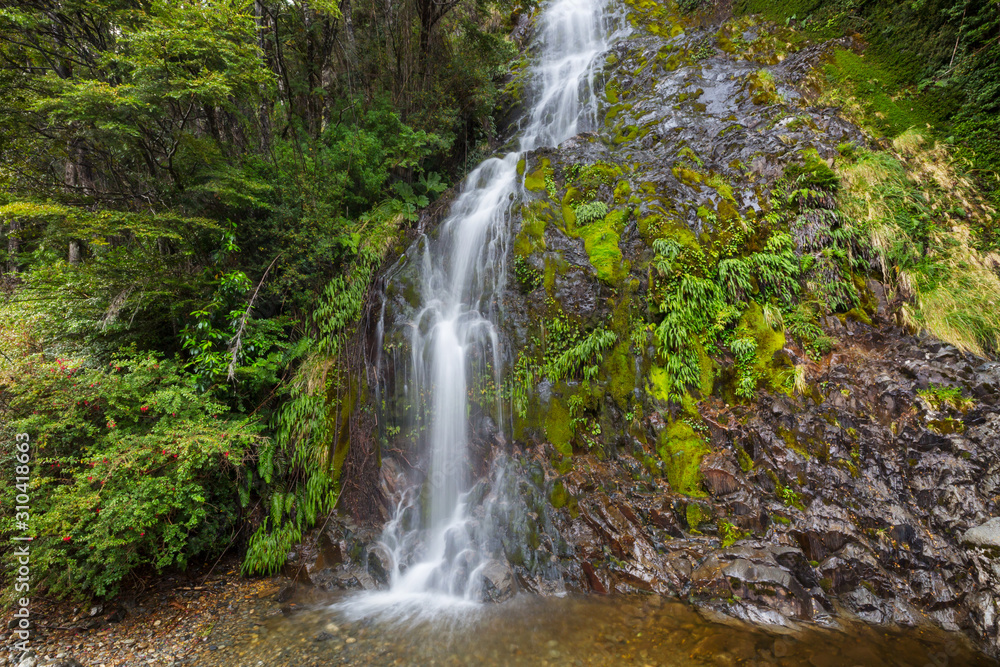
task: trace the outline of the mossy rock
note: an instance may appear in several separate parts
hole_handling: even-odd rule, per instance
[[[671,423],[660,434],[657,451],[666,468],[668,481],[674,491],[688,496],[701,497],[706,495],[700,468],[702,459],[711,451],[704,438],[685,422],[678,420]]]
[[[549,403],[544,422],[545,435],[558,452],[566,456],[572,455],[572,442],[573,436],[569,411],[560,399],[553,397]]]
[[[623,410],[628,407],[636,384],[636,373],[634,359],[630,352],[630,347],[628,341],[620,341],[607,356],[605,363],[605,369],[607,380],[607,389],[617,405]]]
[[[551,174],[551,161],[547,158],[543,158],[538,168],[530,173],[525,177],[524,184],[525,189],[532,192],[546,192],[546,176]]]
[[[775,331],[765,321],[762,308],[757,302],[751,302],[741,317],[738,328],[746,331],[757,343],[755,366],[762,379],[772,380],[772,386],[778,386],[773,381],[774,372],[784,365],[775,362],[775,355],[785,347],[786,339],[783,331]]]
[[[575,235],[584,241],[585,250],[591,263],[594,267],[599,279],[612,284],[620,282],[627,274],[628,270],[619,245],[625,221],[630,213],[624,210],[616,210],[609,213],[602,219],[583,226],[576,230]]]

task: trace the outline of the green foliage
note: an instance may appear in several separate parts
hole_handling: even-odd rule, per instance
[[[251,537],[242,570],[249,573],[276,572],[284,563],[288,550],[323,513],[332,511],[339,497],[339,479],[349,443],[347,422],[355,405],[359,388],[350,382],[350,367],[340,359],[345,354],[352,327],[360,316],[373,274],[382,261],[386,247],[393,238],[402,216],[391,201],[363,218],[369,232],[347,270],[328,283],[313,315],[314,335],[299,342],[295,351],[303,358],[278,413],[274,441],[260,451],[257,468],[247,474],[268,486],[267,499],[272,511]]]
[[[32,550],[33,573],[37,584],[57,595],[114,595],[122,579],[139,567],[184,566],[192,557],[222,550],[238,519],[234,495],[245,457],[256,448],[258,428],[207,394],[197,393],[193,381],[178,361],[132,350],[112,358],[108,366],[94,367],[85,359],[53,359],[27,354],[8,367],[2,382],[14,395],[4,419],[2,457],[12,471],[14,432],[32,435],[31,489],[31,525],[36,535]],[[17,488],[8,482],[0,490],[5,505],[13,506]],[[12,530],[12,514],[2,518],[3,530]]]
[[[978,182],[999,203],[1000,183],[996,167],[999,155],[996,128],[1000,81],[1000,40],[996,39],[1000,16],[996,1],[968,2],[964,0],[900,3],[885,0],[861,3],[851,1],[781,0],[774,2],[743,0],[736,4],[739,10],[763,14],[783,24],[793,23],[808,35],[827,39],[860,31],[868,45],[863,55],[846,49],[838,49],[824,69],[832,88],[825,96],[826,102],[845,107],[859,121],[877,133],[892,138],[912,128],[931,128],[940,140],[951,137],[960,145],[959,152],[973,163]]]
[[[750,532],[739,529],[736,525],[727,520],[721,520],[718,526],[719,532],[722,539],[721,544],[722,548],[728,548],[740,540],[746,539],[750,537]]]
[[[223,547],[239,507],[268,507],[267,513],[244,511],[243,535],[253,533],[246,570],[272,571],[281,564],[292,542],[338,499],[340,474],[349,443],[344,415],[351,413],[363,390],[347,381],[357,355],[347,349],[374,273],[397,234],[487,150],[496,136],[497,85],[517,51],[493,2],[447,3],[399,3],[279,2],[123,3],[111,0],[75,4],[30,0],[0,10],[0,82],[7,94],[0,101],[0,218],[0,265],[19,273],[0,335],[18,354],[80,359],[96,369],[135,348],[163,357],[186,390],[192,413],[253,414],[275,436],[246,449],[245,477],[191,473],[212,487],[209,513],[164,502],[176,527],[162,556],[142,540],[120,544],[124,555],[115,557],[98,533],[77,533],[61,550],[94,554],[121,564],[104,578],[73,565],[57,593],[74,586],[110,591],[124,572],[148,563],[177,564]],[[112,452],[110,443],[78,440],[60,456],[84,460],[91,446]],[[31,391],[30,385],[2,362],[4,392]],[[72,387],[53,387],[52,403],[69,404]],[[146,539],[164,537],[142,513]],[[57,581],[49,559],[36,572]],[[177,490],[193,485],[177,477]]]
[[[932,409],[937,410],[948,408],[964,412],[972,408],[975,403],[973,399],[965,397],[960,387],[952,387],[931,384],[927,389],[918,390],[918,395],[925,400]]]
[[[603,219],[608,213],[608,207],[606,203],[602,201],[592,201],[587,203],[581,204],[574,208],[578,225],[585,225],[595,221]]]
[[[624,227],[625,221],[630,214],[628,211],[617,210],[606,214],[588,224],[584,224],[578,217],[577,222],[585,225],[576,230],[576,235],[583,239],[585,248],[591,263],[595,268],[599,279],[612,283],[620,281],[628,272],[619,245],[620,237]],[[581,205],[578,210],[583,209],[588,216],[595,216],[608,209],[604,202],[593,202],[595,206]]]
[[[798,339],[811,358],[815,360],[830,352],[836,344],[835,340],[825,334],[817,322],[820,308],[816,301],[800,303],[793,309],[784,315],[785,331]]]
[[[923,135],[912,130],[897,137],[893,144],[898,154],[859,152],[857,161],[842,170],[847,191],[841,202],[858,234],[867,238],[881,266],[885,281],[912,301],[902,311],[905,320],[915,329],[924,329],[957,347],[982,355],[1000,348],[1000,316],[994,305],[1000,297],[1000,281],[986,243],[972,231],[992,228],[995,212],[976,194],[972,181],[957,171],[946,148],[936,144],[928,144]]]
[[[528,294],[542,285],[542,275],[533,267],[523,257],[517,256],[514,260],[514,272],[519,284]]]
[[[788,165],[785,170],[785,176],[788,180],[807,187],[823,189],[835,192],[839,186],[839,178],[836,173],[819,155],[815,147],[802,151],[803,163],[794,162]]]

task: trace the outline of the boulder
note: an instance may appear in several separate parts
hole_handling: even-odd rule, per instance
[[[479,573],[482,578],[481,596],[483,602],[501,603],[509,599],[515,594],[515,582],[513,573],[509,565],[506,561],[491,559],[484,564]]]
[[[965,532],[962,538],[962,543],[968,546],[988,548],[1000,549],[1000,517],[996,517],[978,526],[971,528]]]

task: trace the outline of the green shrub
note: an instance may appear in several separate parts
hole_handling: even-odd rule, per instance
[[[22,357],[16,384],[7,386],[13,395],[3,436],[2,465],[14,471],[13,433],[27,433],[31,438],[30,484],[33,577],[36,584],[56,595],[114,595],[123,579],[138,567],[184,566],[192,557],[217,553],[226,546],[237,518],[236,485],[241,463],[259,436],[247,419],[229,419],[225,406],[196,391],[194,379],[174,360],[134,351],[115,357],[107,368],[91,368],[81,359],[48,360],[39,355]],[[18,489],[8,484],[0,492],[4,506],[13,506]],[[13,513],[5,513],[1,523],[5,532],[13,529]]]

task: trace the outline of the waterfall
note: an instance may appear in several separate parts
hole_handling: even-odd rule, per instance
[[[522,122],[517,151],[486,160],[469,174],[436,239],[423,238],[419,242],[421,267],[420,304],[408,325],[410,354],[405,393],[420,417],[427,458],[427,477],[422,485],[405,489],[382,539],[393,560],[390,591],[362,595],[340,606],[347,612],[360,616],[387,610],[416,612],[478,604],[483,569],[488,561],[488,521],[476,522],[469,515],[466,504],[471,482],[469,452],[469,390],[490,379],[496,392],[501,386],[501,349],[497,324],[500,298],[505,282],[510,208],[522,193],[523,183],[517,165],[527,151],[554,146],[595,125],[596,103],[593,78],[598,57],[606,51],[605,0],[550,0],[539,17],[537,34],[538,56],[532,69],[533,101]],[[496,399],[495,424],[503,426],[502,400]]]

